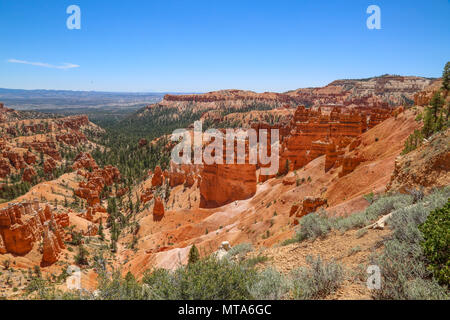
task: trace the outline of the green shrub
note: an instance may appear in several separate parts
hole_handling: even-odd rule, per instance
[[[257,265],[257,264],[266,262],[269,258],[267,256],[260,254],[259,254],[255,257],[254,257],[244,260],[243,263],[246,267],[252,268]]]
[[[212,257],[201,260],[187,267],[181,267],[172,273],[165,271],[155,271],[144,276],[143,283],[149,286],[150,298],[156,299],[209,300],[214,300],[221,299],[225,300],[236,299],[238,300],[251,298],[248,288],[256,279],[257,272],[251,268],[246,268],[240,264],[231,262],[226,259],[218,260]]]
[[[89,264],[88,261],[89,252],[81,245],[80,244],[78,254],[74,257],[76,265],[87,265]]]
[[[262,300],[275,300],[282,299],[287,294],[289,290],[289,286],[287,281],[282,274],[272,268],[268,268],[258,274],[256,281],[250,286],[249,291],[253,299]]]
[[[192,264],[197,262],[200,258],[200,256],[199,252],[197,248],[194,243],[191,248],[189,252],[188,263],[188,264]]]
[[[312,299],[323,298],[336,290],[341,284],[344,278],[344,272],[342,266],[334,262],[323,263],[320,256],[315,259],[308,255],[307,261],[309,268],[302,267],[295,270],[291,273],[293,288],[293,297],[296,299]]]
[[[300,221],[300,226],[297,232],[296,237],[298,241],[302,241],[306,239],[310,239],[314,240],[317,238],[322,238],[326,236],[330,232],[331,228],[329,219],[327,217],[324,212],[320,212],[316,213],[312,213],[303,217]]]
[[[319,212],[308,214],[300,220],[300,225],[294,239],[283,242],[284,245],[297,241],[302,241],[306,239],[310,239],[323,238],[332,230],[346,231],[355,228],[361,228],[369,224],[380,217],[389,213],[397,209],[405,207],[413,202],[413,197],[410,195],[387,195],[378,198],[372,202],[368,208],[364,211],[352,214],[346,217],[328,217],[326,212],[323,210]]]
[[[445,206],[430,213],[425,222],[419,226],[419,230],[423,233],[423,240],[421,243],[424,253],[427,259],[428,268],[433,274],[440,284],[449,286],[450,282],[450,199]]]
[[[431,277],[431,273],[427,270],[424,252],[420,244],[423,240],[423,235],[417,227],[425,222],[429,213],[438,207],[442,207],[448,200],[450,193],[450,188],[447,187],[440,190],[436,190],[431,194],[423,198],[423,201],[395,210],[389,222],[390,227],[393,229],[392,237],[388,239],[384,242],[385,250],[379,257],[373,259],[373,263],[379,266],[381,271],[382,281],[380,290],[373,290],[373,296],[377,299],[394,299],[398,300],[421,299],[447,299],[448,295],[445,288],[439,286],[436,280]]]
[[[146,292],[141,285],[137,282],[132,274],[129,271],[124,279],[121,276],[121,271],[115,271],[109,279],[103,272],[99,278],[98,296],[94,297],[97,299],[104,300],[138,300],[146,298]]]
[[[244,256],[249,252],[253,251],[253,247],[251,243],[242,243],[233,247],[229,250],[225,256],[225,258],[230,259],[237,256],[240,257]]]

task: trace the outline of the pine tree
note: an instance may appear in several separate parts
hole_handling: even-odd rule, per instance
[[[450,90],[450,61],[448,62],[447,62],[444,68],[442,78],[443,79],[442,88],[447,91]]]
[[[199,252],[197,248],[194,243],[191,248],[189,252],[188,264],[191,264],[195,263],[200,260],[200,256]]]
[[[444,101],[441,95],[440,91],[436,91],[438,92],[435,92],[430,102],[433,114],[433,120],[436,121],[439,111],[441,110],[444,104]]]
[[[99,224],[98,234],[101,240],[103,241],[104,239],[104,235],[102,222],[100,219],[100,226]]]

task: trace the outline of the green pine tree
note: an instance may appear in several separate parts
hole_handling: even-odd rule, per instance
[[[194,243],[191,248],[189,252],[188,263],[188,264],[192,264],[195,263],[200,260],[200,256],[199,252],[197,248]]]

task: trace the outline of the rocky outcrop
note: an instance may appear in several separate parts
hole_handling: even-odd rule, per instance
[[[17,255],[24,255],[31,251],[36,243],[43,241],[43,250],[42,263],[46,265],[51,264],[57,261],[59,253],[64,247],[62,232],[63,234],[61,222],[65,223],[65,217],[60,218],[51,211],[49,205],[41,206],[36,202],[26,202],[11,204],[6,208],[0,210],[0,253],[11,253]]]
[[[184,182],[185,187],[188,187],[189,188],[193,186],[195,182],[194,178],[192,174],[188,174],[186,177],[185,184]]]
[[[86,208],[88,209],[84,212],[85,213],[78,215],[81,217],[89,221],[95,223],[99,223],[101,222],[105,224],[108,216],[107,211],[105,208],[98,204]]]
[[[345,141],[350,141],[345,138],[355,138],[361,135],[365,129],[365,125],[366,119],[364,115],[355,112],[345,113],[336,110],[329,115],[322,114],[320,107],[317,111],[308,109],[302,106],[298,106],[291,124],[291,134],[283,138],[280,166],[281,171],[287,168],[286,163],[289,163],[289,170],[295,170],[304,166],[311,161],[320,156],[329,153],[329,160],[326,166],[326,171],[334,163],[336,155],[336,145],[341,144]],[[334,146],[329,145],[334,144]]]
[[[332,168],[335,166],[338,167],[342,163],[342,159],[345,152],[344,150],[338,150],[335,144],[334,143],[330,143],[327,147],[326,151],[325,164],[325,172],[327,172]]]
[[[43,249],[41,265],[45,266],[50,265],[58,261],[59,255],[64,247],[65,248],[62,238],[61,233],[57,230],[54,229],[54,226],[51,226],[52,221],[48,224],[44,224],[43,241]]]
[[[172,188],[176,186],[181,185],[185,182],[186,178],[184,172],[170,172],[168,173],[169,179],[169,184]]]
[[[32,182],[34,177],[38,175],[33,167],[27,167],[24,171],[22,177],[22,179],[23,181],[31,183]]]
[[[290,210],[289,217],[293,216],[294,215],[298,212],[300,206],[298,205],[300,204],[296,204],[292,205]]]
[[[62,134],[58,134],[56,135],[56,139],[58,142],[62,142],[66,144],[67,145],[73,146],[77,146],[88,141],[86,137],[83,133],[76,131],[70,131],[72,132]]]
[[[153,194],[152,190],[148,188],[149,189],[144,190],[144,191],[140,196],[140,200],[142,204],[146,204],[148,202],[153,199]]]
[[[89,124],[89,120],[87,115],[77,115],[75,116],[70,116],[65,118],[59,119],[57,119],[56,124],[57,128],[60,129],[71,129],[77,131],[81,128],[88,125]]]
[[[23,156],[25,162],[29,165],[35,164],[37,159],[36,160],[36,156],[32,153],[30,152],[26,152]]]
[[[434,135],[430,140],[425,142],[416,149],[402,156],[398,156],[395,161],[395,168],[393,172],[389,183],[385,189],[388,191],[407,193],[414,189],[424,188],[424,191],[428,192],[433,188],[438,188],[450,185],[450,129],[449,129]]]
[[[138,144],[140,148],[144,147],[148,145],[148,140],[144,138],[141,138],[138,143]]]
[[[354,170],[360,163],[364,161],[364,159],[360,157],[353,157],[349,156],[351,157],[345,157],[342,162],[342,170],[339,174],[339,177],[342,177],[354,171]]]
[[[55,142],[51,141],[34,141],[32,142],[23,142],[22,145],[23,148],[29,148],[33,150],[37,153],[42,153],[49,156],[50,157],[57,161],[58,161],[62,160],[61,156],[59,152],[56,148],[57,147]]]
[[[165,212],[163,203],[159,197],[158,196],[155,200],[153,211],[153,216],[158,219],[161,219],[164,215]]]
[[[71,167],[75,170],[82,169],[94,170],[98,169],[98,166],[96,162],[93,158],[89,153],[82,152],[77,155],[78,156],[74,159],[74,163]]]
[[[436,92],[442,87],[442,81],[443,80],[439,79],[430,83],[430,85],[424,88],[423,89],[422,91],[418,92],[414,95],[414,105],[419,106],[426,106],[430,104],[431,99],[435,93]]]
[[[234,201],[247,199],[253,196],[256,191],[256,166],[249,164],[215,164],[211,165],[205,165],[201,172],[200,195],[200,208],[210,208],[219,207]]]
[[[52,158],[47,158],[49,159],[45,160],[43,168],[44,168],[44,172],[48,174],[53,172],[54,169],[56,169],[57,164],[55,160]]]
[[[327,204],[327,200],[325,199],[313,197],[306,197],[303,201],[302,205],[302,209],[297,215],[297,217],[301,217],[315,211],[322,206]]]
[[[290,185],[294,185],[296,182],[296,181],[295,177],[285,177],[282,182],[282,184],[286,186]]]
[[[96,190],[92,190],[88,188],[84,188],[82,187],[74,190],[75,195],[81,198],[86,200],[89,206],[93,206],[99,204],[100,202],[99,194]]]
[[[153,174],[152,181],[152,186],[155,187],[161,186],[163,182],[162,169],[158,166],[157,165]]]
[[[110,186],[119,181],[121,177],[119,170],[115,167],[110,165],[105,166],[103,169],[99,169],[94,159],[88,153],[80,153],[77,158],[73,166],[79,168],[86,168],[92,171],[78,170],[76,173],[86,178],[86,181],[81,181],[78,186],[78,188],[74,190],[75,195],[87,201],[89,207],[94,207],[100,205],[100,194],[105,186]]]
[[[376,108],[378,109],[371,109],[370,118],[368,125],[369,130],[370,129],[392,116],[392,110],[388,109],[380,109]]]
[[[8,159],[0,158],[0,178],[4,178],[10,174],[11,170]]]
[[[26,167],[26,164],[21,154],[17,153],[13,151],[4,151],[3,153],[3,157],[9,159],[10,162],[13,167],[18,170]]]

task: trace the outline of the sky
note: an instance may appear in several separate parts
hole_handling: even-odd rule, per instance
[[[235,89],[282,92],[303,87],[323,86],[336,79],[363,78],[385,74],[414,75],[428,77],[440,77],[446,62],[450,60],[450,0],[417,1],[413,0],[329,1],[318,0],[310,1],[192,0],[188,1],[160,0],[133,1],[67,0],[0,0],[0,88],[141,92],[204,92],[223,89]],[[65,10],[71,5],[78,5],[81,12],[80,29],[68,29],[66,23],[70,15]],[[371,15],[366,12],[369,5],[377,5],[380,9],[381,29],[368,29],[366,21]]]

